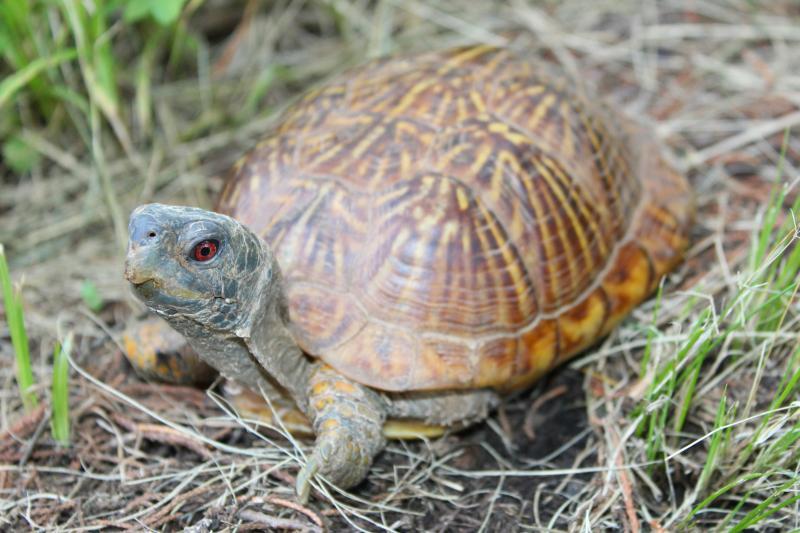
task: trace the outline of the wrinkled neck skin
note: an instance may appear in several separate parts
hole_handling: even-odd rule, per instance
[[[261,284],[262,290],[256,291],[258,295],[252,305],[252,312],[248,314],[249,321],[238,331],[238,337],[246,346],[251,357],[285,389],[289,392],[297,405],[304,413],[308,414],[307,388],[311,374],[317,364],[312,362],[297,344],[290,332],[288,303],[283,289],[284,285],[277,263],[270,253],[270,259],[272,264],[270,280]]]
[[[215,298],[196,312],[158,313],[178,331],[184,335],[191,346],[205,362],[215,368],[224,376],[240,382],[258,392],[265,381],[275,381],[289,393],[302,411],[307,412],[306,388],[313,365],[296,343],[288,328],[289,313],[279,267],[271,251],[263,245],[264,256],[260,266],[250,279],[239,280],[235,298]]]

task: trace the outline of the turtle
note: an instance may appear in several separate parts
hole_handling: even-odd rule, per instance
[[[362,482],[388,437],[428,430],[431,435],[483,421],[506,394],[526,388],[550,370],[602,339],[681,262],[688,244],[694,198],[687,178],[667,162],[653,133],[554,70],[553,66],[504,48],[474,45],[375,60],[332,79],[289,105],[274,126],[231,169],[212,211],[186,206],[145,204],[131,212],[125,275],[138,299],[184,337],[201,361],[250,390],[283,392],[307,418],[316,443],[296,479],[296,497],[306,502],[312,480],[319,475],[344,490]]]

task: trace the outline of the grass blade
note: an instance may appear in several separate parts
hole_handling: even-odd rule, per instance
[[[21,396],[25,409],[29,412],[38,405],[38,398],[32,389],[34,382],[30,359],[29,345],[24,323],[22,306],[18,296],[14,291],[11,283],[10,274],[3,247],[0,243],[0,283],[2,290],[6,317],[15,354],[16,364],[16,377]]]
[[[763,477],[765,473],[757,472],[752,472],[726,484],[716,490],[693,508],[684,519],[684,525],[688,525],[690,521],[696,514],[704,509],[712,502],[721,496],[729,492],[738,487],[744,486],[749,481]]]
[[[721,431],[717,431],[712,438],[704,466],[696,484],[696,490],[701,493],[705,490],[719,460],[719,452],[725,432]],[[719,428],[729,422],[726,418],[726,397],[727,391],[723,391],[715,418],[714,429]]]
[[[53,438],[61,445],[68,446],[70,442],[69,397],[68,381],[69,377],[69,366],[68,362],[73,342],[73,335],[69,332],[63,344],[57,343],[54,348],[54,355],[51,397],[52,401],[51,428]]]
[[[796,494],[772,507],[773,502],[782,496],[794,493],[792,489],[797,483],[797,479],[791,479],[779,487],[774,493],[759,504],[744,517],[740,522],[730,529],[731,533],[738,533],[750,527],[786,506],[790,505],[800,500],[800,494]]]
[[[68,61],[76,57],[77,53],[74,49],[67,49],[47,57],[38,58],[4,79],[0,84],[0,110],[11,100],[14,94],[35,78],[38,74],[63,62]]]

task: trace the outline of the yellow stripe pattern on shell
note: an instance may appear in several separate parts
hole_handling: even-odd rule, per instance
[[[649,135],[579,96],[543,66],[524,61],[505,50],[479,46],[417,56],[379,60],[355,70],[314,91],[287,110],[280,125],[251,151],[226,182],[218,208],[256,230],[275,250],[285,278],[294,334],[303,349],[355,380],[387,391],[480,387],[511,388],[524,385],[608,332],[680,260],[691,215],[691,195],[685,179],[666,166]]]

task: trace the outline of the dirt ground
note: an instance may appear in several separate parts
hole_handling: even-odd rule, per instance
[[[275,531],[669,531],[698,528],[731,529],[784,486],[795,491],[796,445],[781,455],[781,479],[748,477],[747,464],[737,464],[736,453],[754,437],[758,422],[747,418],[769,408],[797,346],[797,299],[787,304],[783,329],[770,336],[770,359],[764,359],[760,336],[743,333],[716,348],[700,366],[682,426],[668,430],[655,466],[648,457],[649,436],[637,430],[641,417],[671,401],[679,412],[686,390],[659,399],[645,397],[652,374],[639,372],[650,329],[658,328],[650,355],[653,369],[680,351],[704,308],[718,310],[744,289],[754,240],[773,190],[787,191],[778,219],[787,218],[798,188],[800,96],[800,5],[795,2],[697,1],[433,2],[229,2],[207,1],[184,22],[205,40],[194,69],[160,72],[152,94],[153,122],[147,129],[136,120],[132,102],[120,117],[132,143],[126,148],[111,127],[101,133],[102,157],[60,130],[25,117],[26,138],[41,155],[41,164],[25,175],[0,165],[0,240],[6,247],[14,280],[21,284],[40,407],[24,413],[14,377],[13,350],[5,321],[0,328],[0,530]],[[600,98],[656,131],[670,160],[688,175],[696,194],[697,218],[686,263],[667,279],[655,325],[653,299],[593,349],[508,401],[482,425],[435,440],[392,442],[380,456],[366,481],[346,495],[321,486],[307,506],[296,504],[292,493],[301,451],[310,447],[232,416],[217,388],[210,391],[146,382],[136,376],[122,354],[119,339],[127,321],[141,311],[122,280],[124,222],[133,207],[150,199],[208,207],[221,184],[221,174],[273,124],[278,110],[307,88],[353,64],[384,53],[409,52],[476,42],[499,44],[561,65]],[[75,334],[70,380],[71,446],[57,445],[50,434],[48,397],[53,342],[69,331]],[[704,475],[721,397],[740,406],[731,445],[707,479]],[[788,502],[745,530],[780,531],[800,527],[796,500]],[[239,116],[255,73],[270,70],[274,77],[247,117]],[[772,443],[795,430],[796,406],[783,425],[762,437]],[[103,300],[98,310],[90,310],[80,292],[88,280]],[[736,480],[742,481],[692,515],[705,498]]]

